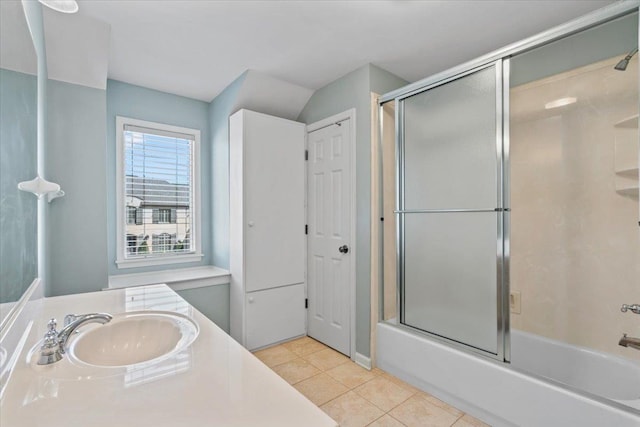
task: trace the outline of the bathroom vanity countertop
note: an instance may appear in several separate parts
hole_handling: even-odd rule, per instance
[[[148,286],[44,299],[41,317],[34,321],[9,380],[2,392],[0,411],[0,423],[3,427],[56,426],[148,426],[161,427],[165,426],[286,427],[338,426],[333,420],[213,323],[165,285]],[[113,314],[141,310],[156,310],[176,312],[188,316],[199,325],[199,334],[193,343],[183,351],[154,364],[104,368],[79,366],[68,357],[52,365],[38,366],[27,360],[31,351],[38,348],[49,318],[56,317],[60,324],[67,313],[107,312]]]

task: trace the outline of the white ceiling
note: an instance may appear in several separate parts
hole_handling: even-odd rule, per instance
[[[395,0],[361,1],[302,0],[294,1],[159,1],[79,0],[80,11],[64,20],[65,25],[82,27],[80,34],[91,31],[81,20],[103,21],[111,27],[108,63],[108,78],[206,101],[210,101],[245,70],[250,69],[311,89],[316,89],[369,62],[379,66],[409,81],[415,81],[610,4],[613,0],[565,1],[463,1],[409,1]],[[75,56],[65,55],[65,67],[83,69],[88,65],[87,55],[101,57],[101,52],[91,52],[83,41],[93,35],[78,36],[85,46],[83,52]],[[101,41],[94,49],[107,49]],[[48,58],[49,68],[57,58]]]
[[[2,68],[24,73],[36,75],[37,70],[37,59],[23,10],[20,2],[4,0],[0,2],[0,68]]]
[[[100,89],[106,89],[106,84],[109,62],[110,26],[100,20],[86,16],[81,17],[54,11],[48,8],[43,8],[43,15],[47,62],[48,78]]]

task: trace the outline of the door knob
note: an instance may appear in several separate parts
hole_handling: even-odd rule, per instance
[[[349,249],[347,245],[344,245],[338,248],[339,252],[345,254],[349,252]]]

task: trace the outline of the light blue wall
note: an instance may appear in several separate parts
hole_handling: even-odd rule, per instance
[[[218,235],[218,228],[214,234],[215,213],[223,216],[222,222],[228,223],[228,162],[220,161],[214,164],[210,122],[210,104],[201,101],[161,92],[109,79],[106,94],[106,192],[107,214],[105,235],[109,254],[104,256],[108,261],[108,271],[109,275],[211,265],[214,259],[214,248],[213,239]],[[116,206],[115,192],[116,138],[115,117],[120,116],[201,130],[200,152],[201,156],[201,209],[202,249],[204,256],[201,262],[165,265],[141,268],[118,269],[115,264],[116,254]],[[201,288],[179,291],[181,296],[224,330],[229,331],[229,284]],[[218,195],[212,185],[213,178],[221,176],[217,181],[226,180],[226,193],[220,189],[223,196],[218,207]],[[228,253],[228,224],[227,232],[221,237],[226,243],[226,248]]]
[[[246,71],[234,81],[209,104],[209,120],[211,135],[212,161],[212,190],[213,202],[211,223],[213,227],[213,264],[219,267],[229,269],[229,141],[229,117],[232,113],[241,87],[246,77]]]
[[[66,196],[54,200],[48,207],[47,247],[49,278],[47,294],[51,296],[97,291],[107,286],[106,197],[106,168],[105,163],[106,141],[106,91],[57,81],[49,80],[47,85],[48,121],[45,161],[48,179],[61,185]]]
[[[227,284],[178,291],[176,292],[203,314],[206,316],[227,333],[229,332],[229,285]]]
[[[367,64],[316,91],[306,105],[298,118],[299,121],[310,124],[352,108],[356,108],[356,261],[356,351],[365,356],[370,356],[370,298],[371,274],[370,244],[371,168],[370,160],[371,152],[371,92],[384,93],[407,84],[404,80],[374,65]]]
[[[107,258],[109,275],[133,273],[178,268],[185,268],[211,264],[213,259],[212,248],[212,195],[211,176],[212,158],[209,121],[209,104],[201,101],[149,89],[108,79],[106,95],[106,169],[107,221],[106,235],[108,252]],[[116,173],[116,116],[120,116],[201,130],[201,232],[203,258],[200,262],[176,264],[139,268],[118,269],[115,264],[116,254]]]
[[[108,275],[212,264],[211,206],[211,146],[209,122],[209,104],[199,101],[110,80],[105,91],[49,80],[48,98],[49,114],[46,165],[50,179],[60,184],[66,195],[51,202],[49,215],[48,250],[50,262],[50,283],[48,294],[52,296],[97,291],[108,286]],[[116,269],[115,261],[115,115],[197,129],[201,130],[202,236],[203,259],[201,263],[176,264],[152,268]],[[227,332],[229,322],[229,285],[220,285],[178,292],[188,301]]]
[[[159,270],[168,266],[128,269],[116,269],[115,152],[115,119],[117,115],[201,130],[202,236],[204,259],[199,263],[169,265],[169,269],[211,264],[228,269],[229,259],[229,211],[228,118],[234,111],[237,96],[246,74],[231,83],[211,104],[110,80],[106,92],[55,82],[50,90],[50,128],[53,140],[49,145],[57,150],[48,163],[54,180],[58,180],[69,195],[52,203],[52,231],[50,235],[52,259],[52,295],[93,291],[106,287],[107,275]],[[370,91],[384,93],[407,83],[376,66],[366,65],[314,93],[298,119],[308,124],[351,108],[356,108],[357,216],[357,260],[357,307],[356,312],[357,352],[369,356],[370,302]],[[229,306],[228,285],[181,291],[185,298],[224,329],[228,330]],[[87,252],[80,262],[77,258],[77,251]],[[98,117],[102,117],[102,126],[95,124]],[[78,129],[69,134],[68,126]]]
[[[17,301],[37,275],[37,200],[32,194],[19,191],[16,186],[19,182],[33,179],[36,174],[36,138],[37,126],[36,111],[37,85],[36,76],[0,69],[0,303]]]
[[[371,64],[370,69],[370,90],[380,95],[381,95],[409,84],[409,82],[381,68]]]

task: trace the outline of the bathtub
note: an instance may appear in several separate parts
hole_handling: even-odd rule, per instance
[[[520,331],[511,331],[511,363],[513,367],[563,383],[569,386],[588,393],[614,400],[640,410],[640,363],[581,347],[574,346],[558,341]],[[630,348],[629,352],[636,351]]]
[[[513,366],[463,352],[408,329],[386,323],[377,323],[376,362],[379,367],[425,391],[494,426],[551,426],[640,427],[640,411],[624,404],[637,403],[637,399],[627,399],[637,395],[634,390],[639,387],[637,363],[615,358],[617,362],[630,363],[609,369],[596,352],[588,352],[592,357],[577,363],[572,352],[585,356],[583,349],[564,348],[552,348],[555,342],[516,332],[512,334],[512,361],[518,359]],[[594,386],[596,379],[618,374],[618,369],[629,369],[620,377],[608,378],[600,384],[609,395],[625,403],[606,400],[586,392],[580,392],[543,377],[558,373],[537,368],[549,365],[545,360],[565,360],[559,364],[573,369],[558,369],[574,381],[574,387]],[[615,382],[628,374],[632,380],[617,388]],[[587,377],[586,372],[596,375],[588,380],[579,377]],[[532,376],[525,371],[539,371]],[[536,346],[542,346],[541,352]]]

